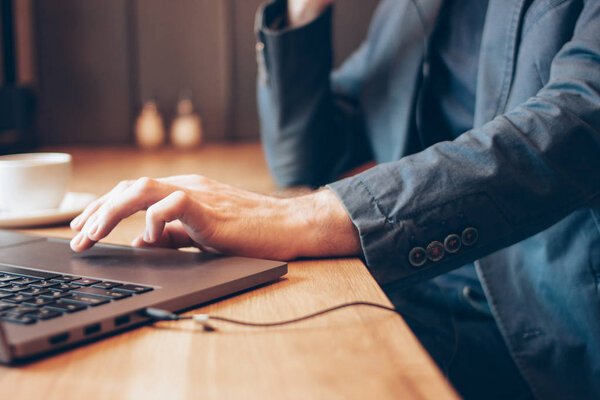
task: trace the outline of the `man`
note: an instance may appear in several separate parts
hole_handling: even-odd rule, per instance
[[[75,250],[86,249],[109,232],[122,218],[147,208],[147,230],[133,245],[197,246],[208,251],[285,259],[303,256],[362,255],[369,269],[454,386],[465,398],[592,398],[600,396],[600,2],[595,0],[447,0],[383,0],[379,6],[364,44],[341,68],[331,74],[331,0],[292,0],[273,2],[259,10],[257,20],[260,113],[267,160],[279,184],[320,186],[372,158],[379,165],[308,195],[292,199],[281,199],[249,193],[200,177],[189,176],[121,183],[73,222],[73,228],[81,231],[71,243]]]

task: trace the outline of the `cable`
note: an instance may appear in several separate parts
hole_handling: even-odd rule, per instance
[[[250,322],[205,314],[197,314],[190,316],[180,316],[165,310],[150,308],[145,309],[145,315],[155,321],[166,321],[193,320],[203,325],[205,331],[213,331],[216,329],[208,323],[209,319],[238,325],[253,327],[273,327],[292,324],[317,317],[340,309],[356,306],[364,306],[373,307],[393,312],[400,315],[399,311],[394,308],[375,303],[360,301],[345,303],[304,316],[288,320],[263,323]],[[427,79],[429,72],[429,45],[428,41],[429,27],[422,10],[417,0],[410,0],[416,11],[419,22],[423,31],[423,52],[422,79]],[[421,103],[422,89],[419,92],[417,103]],[[419,117],[417,117],[417,130],[420,131]]]
[[[393,312],[399,315],[401,314],[395,308],[375,303],[363,301],[357,301],[355,302],[345,303],[316,312],[299,317],[287,320],[272,322],[261,323],[245,321],[206,314],[197,314],[190,316],[180,316],[165,310],[150,308],[145,308],[145,315],[155,321],[169,321],[192,320],[203,325],[205,331],[210,331],[217,330],[208,323],[209,320],[219,321],[243,326],[256,327],[274,327],[297,323],[306,320],[314,318],[340,309],[357,306],[365,306],[377,308]]]

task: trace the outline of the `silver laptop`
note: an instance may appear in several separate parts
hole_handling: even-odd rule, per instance
[[[150,250],[100,244],[85,252],[76,253],[71,250],[67,240],[26,235],[0,230],[0,363],[9,364],[57,351],[113,333],[149,322],[143,311],[149,306],[175,312],[278,279],[287,272],[287,264],[282,262],[236,257],[226,257],[197,253],[190,253],[173,250]]]

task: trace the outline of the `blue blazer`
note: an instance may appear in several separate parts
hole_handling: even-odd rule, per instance
[[[315,186],[333,181],[341,172],[372,157],[379,165],[358,175],[327,185],[339,196],[360,234],[364,259],[373,276],[385,290],[438,275],[473,261],[495,318],[518,367],[537,397],[547,399],[600,398],[600,0],[489,0],[480,56],[474,128],[452,141],[438,142],[415,154],[409,154],[417,94],[422,80],[424,41],[436,20],[442,0],[417,0],[426,24],[421,24],[415,6],[409,0],[385,0],[379,5],[364,44],[338,69],[332,72],[331,38],[331,9],[310,24],[291,30],[272,30],[268,28],[283,11],[284,0],[261,7],[257,15],[258,58],[259,66],[258,92],[263,141],[268,164],[280,185],[306,184]],[[459,248],[448,246],[448,238],[460,238]]]

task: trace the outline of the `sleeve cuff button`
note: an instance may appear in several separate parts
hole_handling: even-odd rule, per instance
[[[427,259],[426,252],[424,248],[420,247],[414,247],[409,253],[409,261],[412,266],[417,267],[424,265]]]
[[[461,236],[462,238],[462,243],[466,246],[471,246],[475,244],[478,240],[478,232],[476,228],[472,227],[468,227],[463,231]]]
[[[445,251],[444,246],[441,242],[437,241],[432,241],[427,247],[427,251],[426,249],[427,256],[431,261],[435,262],[439,261],[444,257]]]
[[[462,244],[461,242],[461,238],[456,234],[450,234],[445,238],[444,243],[444,247],[447,252],[452,254],[458,252],[460,249]]]

